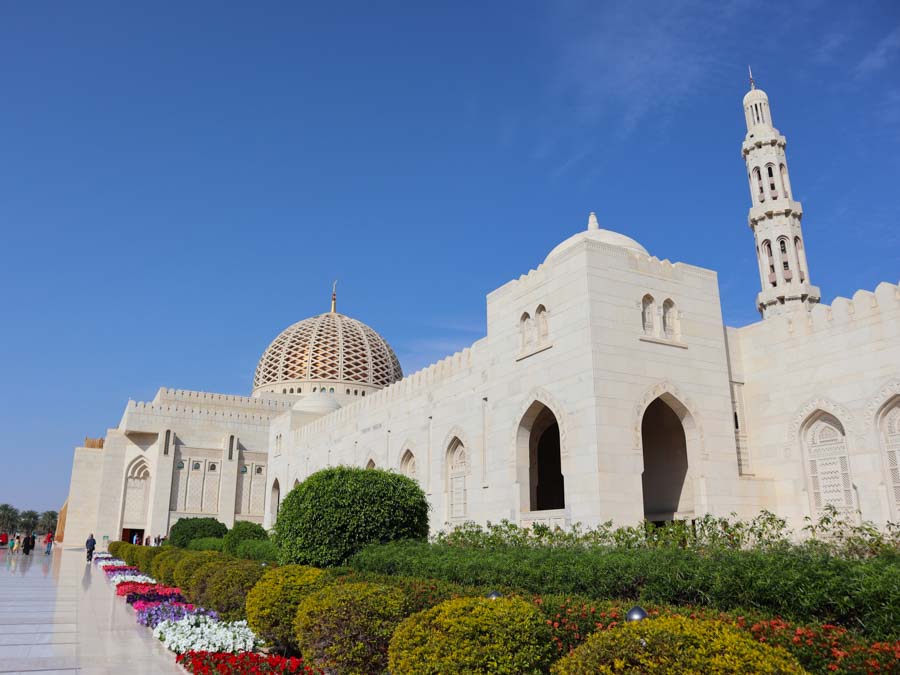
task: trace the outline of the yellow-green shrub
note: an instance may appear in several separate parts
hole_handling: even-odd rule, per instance
[[[389,670],[394,675],[416,675],[452,673],[484,673],[517,675],[545,672],[551,660],[551,641],[549,629],[542,615],[533,605],[519,598],[490,599],[469,597],[449,600],[409,617],[400,624],[390,641],[389,656]]]
[[[145,574],[151,574],[152,562],[162,551],[160,547],[141,546],[137,546],[133,554],[134,564]]]
[[[229,558],[223,561],[214,560],[200,567],[191,578],[189,589],[189,596],[192,601],[206,608],[215,610],[223,620],[230,621],[246,619],[245,604],[246,596],[266,570],[266,566],[258,562]]]
[[[129,565],[135,565],[135,555],[139,547],[129,543],[123,543],[119,549],[119,553],[122,559]]]
[[[723,622],[706,620],[695,620],[679,616],[665,616],[627,624],[594,633],[584,644],[552,666],[551,672],[557,675],[586,675],[618,673],[660,673],[689,672],[707,675],[745,674],[801,674],[805,672],[798,662],[784,650],[756,642],[752,637]]]
[[[174,572],[175,567],[183,558],[188,553],[184,549],[173,547],[161,547],[160,552],[152,561],[151,566],[151,576],[155,578],[159,583],[167,585],[175,585]]]
[[[121,545],[125,543],[124,541],[115,541],[109,543],[107,550],[112,556],[118,558],[120,555],[120,551]]]
[[[184,590],[188,590],[191,578],[194,573],[198,568],[207,563],[216,560],[223,560],[228,558],[224,554],[213,551],[204,551],[200,552],[189,552],[184,555],[175,566],[173,574],[173,578],[176,585]]]
[[[347,675],[368,675],[385,672],[387,667],[387,649],[392,634],[406,613],[406,600],[400,589],[378,584],[356,583],[343,585],[330,585],[308,595],[300,601],[294,623],[295,639],[306,661],[313,665],[329,672],[337,672]]]
[[[254,631],[272,645],[280,647],[298,648],[294,638],[293,623],[299,603],[308,593],[318,589],[325,573],[317,568],[298,565],[288,565],[267,570],[247,595],[246,604],[246,611],[249,624]]]

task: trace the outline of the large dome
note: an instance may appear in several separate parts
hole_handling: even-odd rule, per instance
[[[379,334],[360,321],[336,312],[328,312],[293,324],[280,333],[264,352],[257,366],[254,381],[254,392],[261,391],[303,394],[327,390],[319,385],[335,385],[327,387],[331,393],[344,394],[343,387],[350,393],[381,388],[396,382],[403,377],[400,364],[393,350]]]

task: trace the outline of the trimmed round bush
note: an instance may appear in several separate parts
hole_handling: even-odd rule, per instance
[[[199,551],[223,551],[224,547],[224,539],[213,537],[202,537],[204,538],[193,539],[186,547],[188,550]]]
[[[237,558],[274,563],[278,561],[278,549],[273,542],[268,539],[264,541],[251,540],[239,542],[237,549]]]
[[[493,589],[488,589],[442,581],[437,579],[433,579],[370,573],[355,573],[333,578],[333,583],[375,583],[397,588],[404,592],[406,603],[407,613],[412,614],[435,606],[447,600],[463,597],[483,597]],[[505,594],[508,589],[502,589]]]
[[[285,564],[305,564],[320,567],[337,566],[368,544],[407,539],[425,539],[428,534],[428,505],[425,495],[416,482],[407,477],[381,470],[346,467],[333,467],[316,472],[288,493],[281,503],[272,538],[278,547],[280,561]]]
[[[206,537],[223,538],[227,532],[227,528],[224,524],[213,518],[181,518],[171,527],[168,540],[173,545],[184,548],[193,540]]]
[[[203,565],[194,572],[189,583],[189,596],[193,602],[218,612],[222,619],[228,621],[242,620],[246,618],[245,601],[248,593],[260,579],[267,568],[258,562],[230,558],[224,561],[214,560]]]
[[[198,552],[189,552],[183,556],[174,567],[173,576],[174,583],[183,590],[187,590],[192,576],[197,569],[208,562],[216,561],[221,561],[227,559],[222,553],[211,551],[202,551]]]
[[[552,659],[551,634],[543,617],[533,605],[519,598],[502,598],[494,600],[483,598],[457,598],[410,616],[399,625],[390,641],[389,656],[389,671],[394,675],[415,675],[453,673],[490,673],[499,675],[536,674],[545,672]]]
[[[176,566],[189,552],[184,549],[169,546],[167,547],[161,547],[161,551],[153,560],[151,564],[151,576],[155,578],[159,583],[167,585],[175,585],[174,570]]]
[[[145,574],[150,575],[152,568],[152,562],[162,551],[160,547],[138,546],[133,554],[134,564]]]
[[[107,550],[114,557],[119,558],[121,545],[126,543],[123,541],[115,541],[109,543]]]
[[[306,595],[320,587],[322,581],[326,578],[323,571],[312,567],[296,565],[288,565],[267,570],[247,595],[246,602],[247,619],[252,629],[269,643],[280,648],[287,647],[298,651],[298,646],[294,638],[293,623],[299,603]]]
[[[247,521],[236,521],[232,529],[227,532],[223,539],[223,551],[231,555],[237,555],[238,547],[241,542],[246,541],[264,541],[268,540],[268,535],[265,529],[260,525],[256,523]]]
[[[308,595],[300,601],[294,623],[295,640],[306,660],[324,670],[350,675],[366,675],[386,672],[388,646],[394,630],[406,614],[406,604],[403,592],[399,589],[379,584],[354,583],[343,585],[331,585]]]
[[[757,642],[750,636],[721,621],[695,620],[679,616],[667,616],[635,622],[594,633],[585,643],[552,666],[551,672],[557,675],[586,675],[616,673],[655,673],[694,672],[708,675],[745,674],[801,674],[806,672],[795,659],[783,650]]]

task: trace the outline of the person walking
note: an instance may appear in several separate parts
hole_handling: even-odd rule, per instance
[[[48,532],[44,538],[45,550],[45,555],[50,555],[51,553],[53,542],[54,537],[52,532]]]
[[[25,556],[30,555],[31,545],[31,540],[30,535],[26,533],[25,537],[23,538],[22,545],[22,550]]]
[[[139,538],[138,533],[134,533],[133,537],[132,538],[132,544],[134,545],[138,545],[139,543]]]
[[[16,536],[11,535],[8,542],[8,551],[11,556],[16,552],[16,543],[17,545]]]
[[[93,533],[91,533],[86,541],[85,545],[87,552],[87,560],[89,563],[92,559],[94,551],[96,544]]]

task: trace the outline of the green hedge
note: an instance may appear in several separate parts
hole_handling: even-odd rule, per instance
[[[573,593],[595,598],[637,599],[658,603],[705,605],[722,610],[745,608],[803,621],[816,620],[840,624],[876,639],[892,639],[900,636],[900,565],[890,556],[851,561],[799,548],[740,551],[718,551],[707,555],[677,548],[663,549],[508,548],[494,551],[415,542],[396,542],[367,548],[349,561],[356,570],[424,577],[485,586],[509,586],[533,593]]]
[[[224,537],[223,542],[223,551],[231,555],[237,555],[239,545],[245,541],[268,541],[268,535],[263,527],[259,524],[247,521],[236,521],[233,526]]]
[[[303,564],[321,567],[337,566],[367,544],[405,539],[426,539],[428,532],[428,505],[424,494],[416,482],[407,477],[381,470],[344,467],[335,467],[316,472],[287,494],[280,505],[273,538],[280,551],[280,561],[285,564]]]
[[[163,549],[159,547],[143,546],[137,546],[132,556],[134,560],[134,564],[139,568],[141,572],[147,575],[152,575],[152,562],[157,556],[163,552]]]
[[[243,541],[238,544],[236,554],[238,558],[263,562],[275,563],[278,559],[278,549],[272,541],[268,540],[263,541],[251,540]]]
[[[184,548],[194,539],[209,537],[223,538],[227,532],[227,527],[215,518],[181,518],[171,527],[168,540],[172,545]]]
[[[120,551],[121,545],[126,543],[123,541],[114,541],[109,543],[107,550],[113,557],[119,558],[121,554]]]
[[[221,553],[213,551],[199,551],[197,552],[187,552],[177,563],[174,568],[172,577],[176,585],[186,591],[188,591],[192,577],[195,571],[207,563],[214,561],[223,561],[228,557]]]
[[[222,552],[224,549],[224,539],[213,537],[205,537],[191,540],[186,548],[193,551],[215,551]]]

